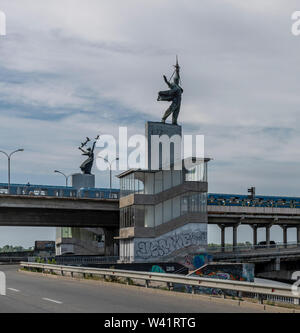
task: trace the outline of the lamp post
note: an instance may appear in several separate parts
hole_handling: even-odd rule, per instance
[[[64,176],[66,180],[66,187],[68,187],[68,180],[71,175],[68,176],[64,173],[60,171],[56,170],[53,172],[58,173]]]
[[[11,173],[11,159],[12,155],[18,152],[22,152],[25,150],[23,149],[18,149],[14,151],[9,154],[4,151],[1,151],[0,149],[0,153],[2,153],[7,157],[8,161],[8,194],[10,194],[10,189]]]
[[[110,170],[110,192],[112,188],[112,166],[113,162],[118,161],[119,161],[119,158],[117,158],[111,161],[111,162],[106,158],[104,158],[100,156],[97,157],[102,159],[109,164]]]

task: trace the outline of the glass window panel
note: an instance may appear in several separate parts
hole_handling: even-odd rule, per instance
[[[163,209],[163,205],[161,204],[159,204],[155,206],[155,226],[161,225],[162,223],[163,215],[162,211]]]
[[[163,189],[164,191],[170,189],[172,186],[172,172],[171,170],[169,171],[163,171]]]
[[[186,175],[185,177],[186,181],[200,181],[207,182],[207,164],[208,163],[204,162],[197,165],[186,170]]]
[[[172,200],[168,200],[163,203],[163,222],[165,223],[171,220],[172,218]]]
[[[158,172],[156,173],[155,174],[155,194],[162,192],[163,185],[162,182],[162,172]]]
[[[146,205],[145,208],[145,227],[153,227],[155,226],[154,211],[154,206],[150,206]]]
[[[173,198],[172,202],[173,200],[172,207],[172,217],[173,219],[179,217],[180,215],[180,196],[179,196],[175,198]]]
[[[182,183],[181,178],[181,174],[182,174],[180,170],[173,170],[172,173],[172,186],[177,186],[181,184]]]
[[[181,199],[181,215],[188,213],[188,196],[182,196]]]
[[[154,194],[154,175],[156,174],[152,173],[146,173],[145,176],[145,194],[150,194],[150,195]]]
[[[198,201],[198,195],[196,194],[191,194],[189,198],[190,202],[190,211],[193,212],[198,212],[198,206],[199,208]]]

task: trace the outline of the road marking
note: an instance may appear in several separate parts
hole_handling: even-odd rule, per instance
[[[62,302],[55,300],[47,298],[42,298],[43,300],[58,304],[64,304]]]
[[[20,292],[21,291],[13,288],[6,288],[9,290],[16,292]]]

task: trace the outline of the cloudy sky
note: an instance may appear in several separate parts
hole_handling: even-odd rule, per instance
[[[176,53],[180,57],[184,95],[182,109],[179,120],[186,134],[205,134],[206,155],[215,159],[210,163],[209,180],[209,192],[246,193],[248,186],[256,186],[258,194],[289,195],[300,195],[300,156],[298,152],[300,139],[300,96],[299,92],[300,68],[299,62],[300,38],[291,34],[291,14],[300,8],[299,2],[295,0],[253,0],[249,2],[237,0],[52,0],[0,0],[0,9],[7,15],[7,36],[0,39],[0,148],[10,150],[21,147],[26,151],[14,156],[12,182],[22,183],[63,184],[64,180],[52,172],[56,168],[68,173],[77,172],[82,159],[76,147],[87,136],[95,137],[98,133],[117,135],[119,125],[128,126],[129,133],[142,135],[145,121],[160,119],[167,105],[156,102],[158,91],[165,88],[161,74],[171,75]],[[54,231],[50,229],[22,231],[22,239],[19,239],[20,229],[3,228],[0,234],[0,246],[7,243],[31,245],[34,238],[54,238]],[[98,186],[108,186],[108,173],[95,170]],[[6,159],[0,157],[0,182],[6,182]],[[247,232],[241,232],[241,240],[248,239]],[[210,237],[213,242],[218,235],[211,231]],[[277,231],[273,230],[273,238],[277,237]],[[290,233],[290,241],[295,237]]]

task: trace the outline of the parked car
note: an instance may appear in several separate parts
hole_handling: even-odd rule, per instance
[[[262,241],[258,243],[259,248],[267,248],[267,243],[266,241]],[[276,242],[274,241],[270,241],[270,246],[268,247],[273,248],[277,247],[276,246]]]

